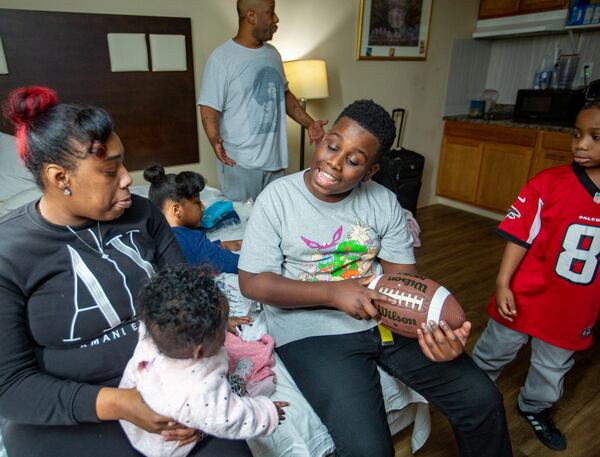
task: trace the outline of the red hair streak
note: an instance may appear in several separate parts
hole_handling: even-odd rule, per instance
[[[17,126],[15,131],[16,141],[17,150],[18,154],[22,161],[25,161],[25,158],[28,147],[27,146],[27,133],[25,124],[20,124],[22,125]]]
[[[15,127],[15,135],[17,139],[17,148],[19,156],[24,160],[28,149],[27,140],[27,128],[30,122],[37,116],[58,103],[58,98],[55,92],[48,88],[41,86],[29,86],[15,89],[9,93],[6,108],[6,115],[12,122]]]

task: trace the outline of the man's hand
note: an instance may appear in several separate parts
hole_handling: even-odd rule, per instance
[[[311,123],[307,129],[308,134],[309,138],[309,142],[312,144],[316,144],[320,142],[325,134],[323,127],[329,122],[326,120],[317,120]]]
[[[233,166],[237,164],[233,159],[229,158],[224,148],[223,144],[223,140],[220,136],[210,143],[218,160],[224,164],[229,166]]]
[[[461,327],[453,331],[444,321],[440,321],[438,326],[432,320],[428,326],[423,322],[422,328],[417,330],[419,344],[426,357],[435,362],[444,362],[453,360],[462,354],[471,329],[471,322],[465,321]]]

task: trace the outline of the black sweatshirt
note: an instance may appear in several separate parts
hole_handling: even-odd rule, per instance
[[[137,343],[137,328],[134,301],[141,284],[157,269],[167,264],[186,262],[162,214],[146,199],[133,195],[131,207],[119,218],[113,221],[88,224],[72,228],[77,235],[64,226],[54,225],[44,220],[36,211],[36,201],[15,211],[0,219],[0,412],[0,416],[12,423],[50,425],[68,425],[99,422],[96,413],[96,397],[102,386],[118,386],[123,370]],[[37,427],[27,427],[34,433]]]

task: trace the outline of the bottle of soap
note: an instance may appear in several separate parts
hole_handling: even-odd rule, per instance
[[[538,78],[537,89],[544,90],[548,89],[550,87],[553,70],[553,63],[549,55],[545,55],[542,60],[540,65]]]
[[[550,88],[550,89],[554,90],[558,90],[558,86],[559,66],[557,61],[554,65],[551,77]]]

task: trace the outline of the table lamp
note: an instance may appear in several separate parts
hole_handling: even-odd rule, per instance
[[[328,98],[329,94],[327,81],[326,64],[324,60],[293,60],[284,62],[284,69],[288,83],[288,88],[299,100],[305,110],[307,100]],[[300,139],[300,170],[304,170],[305,126],[301,126]]]

